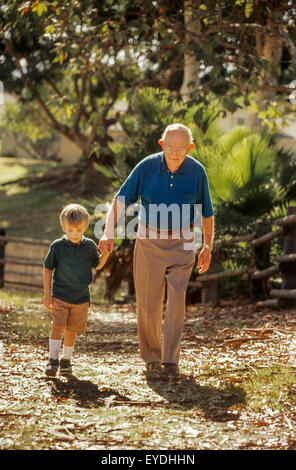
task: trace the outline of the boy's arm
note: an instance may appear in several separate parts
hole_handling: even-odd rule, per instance
[[[98,270],[102,269],[106,262],[109,256],[109,255],[108,251],[107,253],[101,253],[99,256],[99,262],[96,268],[96,270]]]
[[[54,271],[47,268],[43,268],[43,275],[44,295],[43,304],[46,308],[50,309],[52,305],[51,287],[52,277],[52,272]]]

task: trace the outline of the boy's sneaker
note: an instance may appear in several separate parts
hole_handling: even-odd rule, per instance
[[[45,374],[48,376],[53,377],[55,377],[59,366],[59,361],[56,359],[52,359],[50,358],[45,370]]]
[[[72,368],[71,363],[69,359],[61,359],[60,362],[60,374],[63,375],[71,375],[72,373]]]

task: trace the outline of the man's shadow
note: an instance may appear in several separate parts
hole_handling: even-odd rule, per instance
[[[152,378],[147,375],[147,384],[159,395],[166,399],[170,406],[175,406],[180,409],[187,410],[193,408],[201,409],[204,413],[204,417],[215,422],[221,422],[234,421],[238,419],[240,406],[246,404],[245,392],[241,387],[233,386],[231,383],[223,388],[218,388],[211,386],[203,385],[199,385],[192,376],[188,376],[184,374],[180,374],[178,378],[169,378],[162,376]],[[237,406],[237,410],[228,409]]]
[[[115,400],[128,401],[131,399],[120,394],[115,390],[108,387],[103,387],[99,390],[98,386],[89,380],[82,380],[72,375],[68,375],[70,376],[58,378],[56,377],[47,379],[51,387],[52,396],[58,400],[74,399],[76,402],[76,406],[87,408],[95,408],[107,405],[105,399],[114,397]]]

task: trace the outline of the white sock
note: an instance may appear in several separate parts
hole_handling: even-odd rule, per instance
[[[61,343],[61,339],[50,339],[49,342],[49,350],[50,358],[53,359],[57,359],[59,358],[59,354]]]
[[[70,361],[73,352],[74,346],[70,347],[71,346],[65,346],[64,344],[63,349],[63,353],[62,358],[65,359],[69,359]]]

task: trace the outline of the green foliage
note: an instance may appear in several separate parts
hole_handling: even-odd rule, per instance
[[[38,120],[35,113],[30,111],[30,109],[23,106],[18,102],[10,102],[5,104],[4,110],[1,114],[0,119],[1,134],[6,133],[11,133],[15,134],[19,133],[25,135],[30,139],[34,141],[45,138],[50,137],[51,135],[50,129],[45,126],[42,121]]]
[[[31,105],[29,106],[25,106],[19,102],[8,102],[5,105],[0,117],[0,137],[11,136],[19,143],[17,144],[34,158],[48,159],[52,158],[56,160],[56,156],[50,150],[49,142],[54,139],[54,133],[50,127],[46,126],[44,122],[40,118],[35,107]]]
[[[178,97],[184,74],[184,53],[190,54],[196,59],[200,74],[200,86],[191,104],[194,109],[197,101],[202,99],[206,102],[209,93],[219,96],[225,109],[233,111],[239,106],[237,98],[243,97],[244,105],[249,104],[251,91],[256,92],[261,71],[267,70],[281,80],[282,89],[288,92],[289,77],[293,76],[295,69],[288,46],[294,42],[295,9],[290,8],[290,0],[272,3],[261,0],[225,0],[217,6],[217,1],[209,0],[199,5],[195,2],[156,0],[152,2],[148,0],[106,0],[102,2],[79,0],[33,1],[11,0],[0,7],[0,47],[2,51],[0,77],[7,91],[14,93],[27,102],[36,101],[41,110],[40,118],[56,130],[76,142],[86,156],[101,154],[101,163],[106,164],[112,159],[108,129],[118,121],[113,108],[114,103],[126,94],[148,86],[173,93],[172,108],[174,100]],[[278,21],[273,21],[275,35],[285,36],[285,56],[281,64],[271,64],[259,54],[260,47],[256,47],[257,32],[264,34],[270,33],[266,25],[275,15]],[[289,100],[278,93],[259,116],[274,129],[276,118],[283,115],[288,116],[293,108]],[[162,128],[167,120],[162,116],[155,122],[150,122],[150,112],[155,116],[153,105],[148,99],[146,111],[142,110],[144,130],[147,124]],[[201,23],[201,31],[189,36],[184,29],[184,19],[187,15]],[[171,122],[176,112],[169,107],[167,121]],[[124,116],[122,122],[128,128],[134,125]]]
[[[190,154],[205,166],[209,179],[212,196],[216,211],[217,230],[226,230],[232,227],[235,232],[254,222],[260,217],[282,209],[296,198],[295,182],[296,178],[296,164],[293,155],[276,146],[276,135],[252,130],[245,127],[237,127],[225,134],[221,129],[220,116],[223,111],[220,101],[209,96],[207,107],[202,102],[191,106],[179,102],[166,90],[161,90],[148,87],[140,90],[134,95],[129,109],[121,118],[121,123],[128,137],[126,142],[112,145],[121,169],[118,183],[123,181],[134,166],[147,155],[161,150],[157,142],[167,124],[175,122],[183,122],[191,128],[196,144]]]
[[[177,114],[182,108],[182,104],[176,100],[168,90],[162,90],[148,87],[139,90],[131,99],[130,107],[128,111],[121,116],[120,122],[124,130],[128,137],[127,142],[112,144],[111,147],[115,154],[119,162],[122,162],[121,166],[125,166],[122,176],[125,177],[130,170],[141,160],[148,155],[160,151],[161,149],[158,142],[166,126],[171,123],[178,121]]]
[[[99,155],[102,163],[112,162],[112,153],[108,145],[110,138],[108,134],[109,127],[117,122],[113,106],[116,100],[120,99],[122,92],[134,85],[142,75],[137,61],[138,57],[129,50],[129,19],[126,15],[130,2],[116,2],[111,0],[106,2],[61,0],[52,2],[23,2],[19,0],[12,0],[6,7],[0,9],[0,46],[3,52],[0,79],[4,84],[6,91],[16,93],[26,104],[34,101],[39,109],[40,119],[57,131],[75,142],[82,150],[84,157]],[[142,41],[141,29],[143,23],[138,22],[138,45]],[[137,44],[135,37],[133,47]],[[18,12],[17,18],[14,11]]]
[[[237,127],[214,140],[204,141],[204,145],[196,147],[192,154],[206,166],[213,200],[217,210],[217,216],[218,226],[223,225],[224,227],[234,225],[245,228],[243,221],[251,222],[264,215],[269,214],[278,207],[284,207],[295,198],[296,164],[293,155],[277,147],[275,143],[275,137],[264,133],[255,132],[245,127]]]

